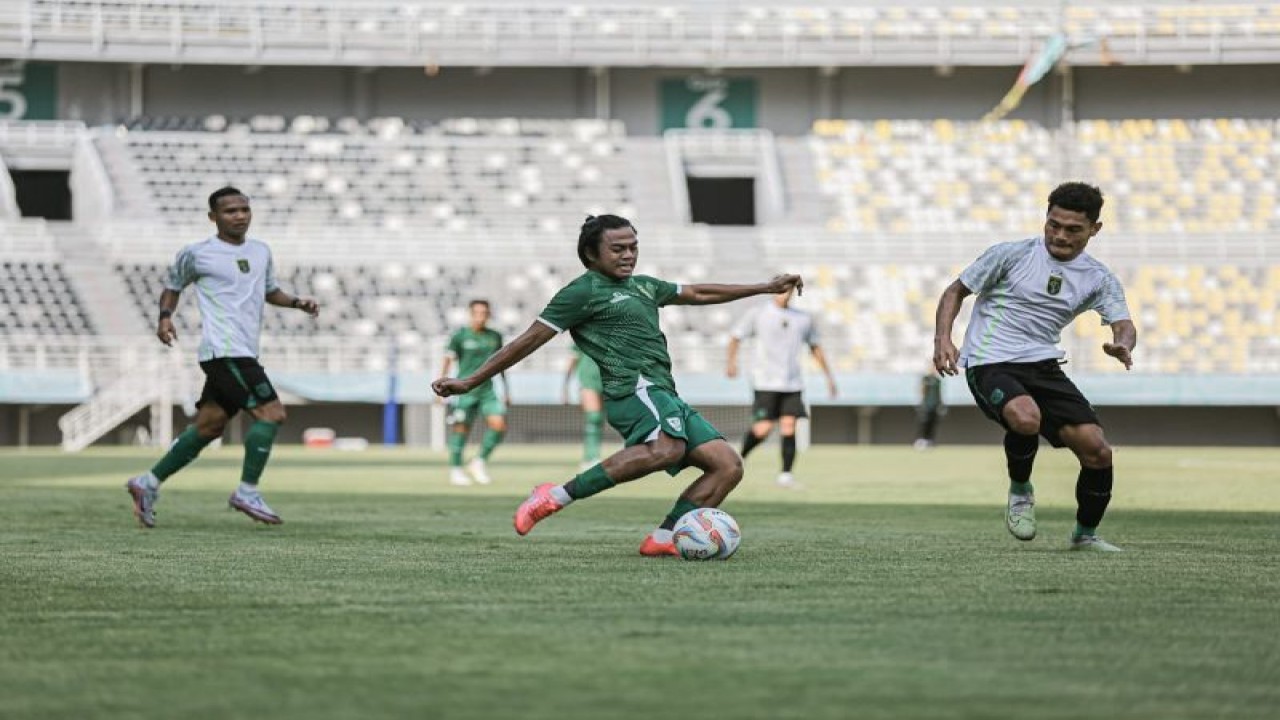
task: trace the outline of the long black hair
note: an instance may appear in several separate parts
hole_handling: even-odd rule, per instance
[[[589,248],[598,254],[598,247],[606,230],[630,227],[635,232],[634,225],[627,219],[618,215],[606,214],[602,215],[589,215],[581,227],[577,249],[578,256],[584,267],[590,267],[590,259],[587,252]]]

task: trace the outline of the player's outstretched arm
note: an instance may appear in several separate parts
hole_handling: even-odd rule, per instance
[[[951,339],[954,322],[959,313],[963,300],[972,292],[959,280],[955,280],[944,292],[940,298],[935,317],[934,354],[933,359],[935,368],[941,375],[957,375],[958,371],[959,352]]]
[[[823,350],[821,346],[816,344],[811,346],[811,354],[826,380],[829,397],[834,398],[838,396],[838,389],[835,378],[830,368]]]
[[[268,303],[275,306],[301,310],[314,318],[318,315],[319,307],[317,302],[313,299],[293,296],[278,288],[266,294],[265,299]]]
[[[452,378],[442,377],[432,382],[432,389],[438,396],[445,397],[467,393],[483,382],[504,371],[519,362],[555,337],[557,332],[541,322],[535,322],[521,335],[510,343],[504,345],[471,375],[465,378]]]
[[[737,337],[731,337],[728,344],[726,363],[726,376],[730,378],[735,378],[738,374],[738,354],[741,342]]]
[[[673,304],[695,305],[718,304],[762,294],[779,294],[795,288],[798,294],[802,294],[803,281],[800,275],[778,275],[768,282],[748,285],[724,284],[695,284],[682,286],[680,292]]]
[[[1136,327],[1130,319],[1116,321],[1110,325],[1113,332],[1113,342],[1103,343],[1103,349],[1106,354],[1115,358],[1125,366],[1126,370],[1131,369],[1133,363],[1131,354],[1137,343],[1137,332]]]
[[[160,341],[170,347],[177,338],[177,333],[171,318],[180,297],[180,292],[167,288],[162,291],[158,304],[159,308],[159,315],[156,334]]]

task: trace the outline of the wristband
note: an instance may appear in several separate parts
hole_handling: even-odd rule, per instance
[[[162,309],[159,313],[159,319],[163,319],[170,318],[174,311],[167,309]]]

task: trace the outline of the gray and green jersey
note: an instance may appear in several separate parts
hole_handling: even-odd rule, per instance
[[[537,319],[557,332],[569,330],[576,345],[599,365],[606,399],[620,399],[635,394],[638,387],[654,386],[676,393],[665,335],[660,331],[657,309],[672,302],[680,293],[679,285],[647,276],[634,276],[618,281],[594,271],[587,271],[557,292]]]
[[[1030,362],[1064,357],[1065,353],[1056,347],[1062,330],[1084,311],[1096,310],[1105,325],[1131,318],[1122,286],[1112,272],[1098,260],[1084,253],[1069,262],[1057,261],[1048,251],[1042,237],[993,245],[962,272],[959,279],[963,285],[978,296],[965,337],[960,364],[969,367],[1005,362]]]
[[[241,357],[258,357],[265,295],[279,288],[275,279],[271,251],[266,244],[251,238],[238,245],[224,241],[216,236],[185,246],[177,255],[164,283],[167,289],[178,292],[195,283],[198,305],[201,314],[202,336],[197,358],[202,362],[214,358]]]
[[[477,332],[468,326],[455,332],[448,341],[447,350],[458,360],[458,370],[457,377],[464,378],[472,374],[503,346],[503,337],[496,331],[487,327]],[[490,378],[472,390],[473,393],[491,389],[493,382]]]
[[[800,356],[805,346],[816,347],[819,343],[819,335],[812,316],[804,311],[789,307],[780,307],[771,300],[762,304],[743,317],[731,332],[731,337],[741,340],[755,337],[755,353],[752,365],[752,388],[757,391],[798,392],[803,390],[804,384]]]

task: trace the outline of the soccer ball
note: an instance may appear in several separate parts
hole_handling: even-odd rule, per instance
[[[741,535],[737,522],[727,513],[715,508],[698,508],[683,515],[676,523],[673,530],[673,539],[681,557],[687,560],[701,560],[726,559],[733,555],[740,543]]]

